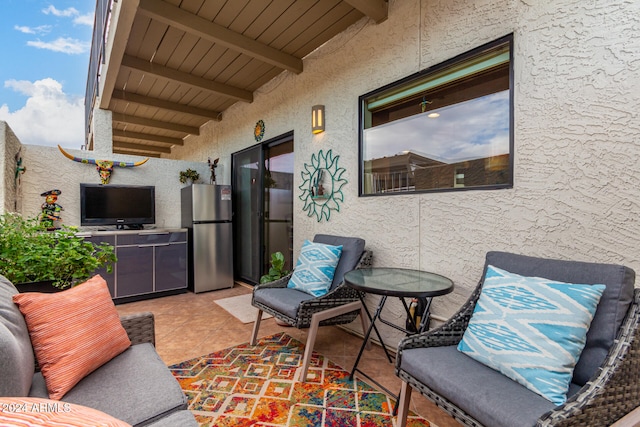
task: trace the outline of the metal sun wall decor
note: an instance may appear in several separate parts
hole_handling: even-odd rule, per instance
[[[263,120],[258,120],[258,121],[255,126],[254,131],[254,137],[257,142],[259,142],[263,139],[265,131],[265,124]]]
[[[307,211],[307,217],[316,216],[318,223],[324,218],[328,221],[332,210],[339,211],[341,207],[339,203],[344,201],[344,196],[342,192],[342,187],[348,182],[341,177],[347,170],[338,166],[339,155],[333,156],[332,150],[328,150],[325,155],[321,149],[316,156],[314,153],[311,158],[311,163],[305,163],[304,169],[301,173],[303,182],[298,188],[303,191],[299,198],[304,202],[303,211]]]
[[[125,168],[139,166],[150,160],[147,158],[138,162],[126,162],[107,160],[83,159],[72,155],[64,151],[60,145],[57,146],[64,156],[74,161],[86,164],[91,164],[96,165],[96,170],[98,171],[102,184],[108,184],[114,166]]]

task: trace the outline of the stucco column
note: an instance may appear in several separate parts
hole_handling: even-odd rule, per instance
[[[93,150],[95,158],[111,158],[113,151],[112,128],[112,111],[98,108],[93,109],[92,125],[94,141]]]

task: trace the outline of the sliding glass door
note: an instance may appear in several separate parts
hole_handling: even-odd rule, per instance
[[[261,276],[268,271],[271,254],[278,251],[284,254],[286,261],[286,268],[291,269],[292,260],[293,218],[293,132],[232,154],[232,179],[234,214],[234,260],[235,278],[250,284],[258,284]]]
[[[232,155],[232,163],[233,177],[232,188],[234,213],[233,217],[234,239],[234,261],[235,279],[250,283],[255,283],[259,281],[261,252],[255,248],[261,248],[262,225],[261,220],[262,210],[260,205],[262,180],[260,172],[260,167],[262,156],[262,150],[260,146],[255,146]]]

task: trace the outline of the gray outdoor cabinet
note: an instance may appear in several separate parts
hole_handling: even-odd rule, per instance
[[[105,268],[95,271],[104,277],[114,300],[118,301],[149,298],[172,292],[186,291],[187,285],[187,268],[188,264],[187,235],[187,229],[175,230],[148,230],[102,231],[85,233],[85,239],[97,243],[104,241],[114,245],[117,259],[112,273],[106,273]]]
[[[115,267],[111,273],[107,272],[106,268],[101,268],[97,270],[96,269],[95,274],[100,274],[104,278],[107,283],[108,288],[112,297],[115,295]],[[105,242],[115,247],[115,242],[116,238],[115,235],[107,236],[95,236],[85,237],[85,240],[97,244]]]

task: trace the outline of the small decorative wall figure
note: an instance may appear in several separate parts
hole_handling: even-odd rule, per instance
[[[56,229],[55,224],[61,220],[60,213],[63,209],[63,207],[57,203],[58,195],[60,195],[61,191],[57,189],[53,189],[48,191],[41,194],[41,196],[45,197],[45,202],[41,206],[42,214],[41,212],[40,223],[48,229]]]
[[[333,156],[332,151],[328,150],[326,154],[321,150],[316,154],[312,154],[311,163],[304,165],[304,169],[301,173],[303,181],[299,188],[303,193],[298,197],[304,202],[303,211],[307,211],[307,216],[316,216],[318,223],[324,218],[328,221],[332,210],[339,211],[340,207],[339,203],[344,201],[344,196],[342,192],[342,187],[348,182],[341,177],[347,169],[338,167],[339,156]]]
[[[211,175],[210,176],[210,184],[215,184],[216,180],[216,177],[215,170],[217,167],[219,160],[219,158],[216,159],[212,161],[210,157],[208,159],[208,163],[210,170]]]
[[[107,160],[83,159],[72,155],[66,152],[58,145],[59,149],[64,156],[74,161],[82,163],[96,165],[96,169],[99,173],[102,184],[108,184],[114,166],[125,168],[139,166],[145,163],[150,159],[147,158],[138,162],[126,162]]]
[[[19,151],[15,156],[16,163],[15,174],[15,179],[16,185],[17,185],[19,181],[20,175],[25,173],[26,172],[26,168],[23,164],[23,160],[21,156]]]

